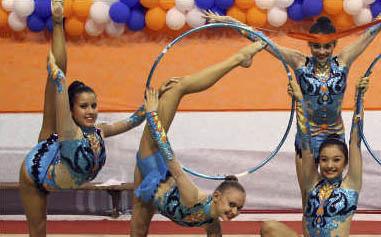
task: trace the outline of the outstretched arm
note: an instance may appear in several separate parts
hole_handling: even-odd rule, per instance
[[[294,70],[301,66],[305,63],[305,59],[306,57],[304,54],[297,50],[291,49],[275,44],[276,48],[277,47],[284,58],[287,64],[291,66]],[[232,23],[237,24],[251,29],[253,28],[229,16],[221,16],[209,11],[205,11],[204,16],[209,22],[213,22]],[[258,41],[259,39],[256,35],[252,34],[248,34],[247,32],[242,30],[240,33],[250,40],[254,42]],[[270,47],[265,47],[265,50],[275,57],[279,59],[280,59]]]
[[[350,66],[357,58],[369,45],[376,37],[377,35],[381,30],[381,23],[378,24],[371,27],[361,35],[359,39],[355,42],[342,50],[342,52],[338,55],[341,60],[346,64],[344,65]],[[377,17],[380,18],[381,16]]]
[[[311,147],[311,137],[309,126],[308,118],[306,114],[303,97],[300,87],[296,80],[292,79],[289,83],[288,91],[290,95],[295,96],[296,104],[297,128],[302,140],[302,161],[303,183],[304,188],[303,193],[310,189],[317,180],[319,176],[315,163],[315,161]]]
[[[102,123],[97,125],[102,131],[105,137],[107,137],[117,135],[128,131],[138,126],[145,120],[146,116],[145,108],[143,104],[129,117],[123,120],[108,124],[106,123]],[[165,82],[161,87],[159,91],[159,95],[161,95],[174,86],[178,81],[177,79],[172,78]]]
[[[158,92],[156,90],[147,88],[146,93],[146,98],[145,102],[147,123],[153,139],[161,154],[167,162],[169,170],[172,176],[175,180],[180,193],[180,197],[182,202],[185,206],[192,207],[199,201],[200,193],[199,189],[185,173],[182,169],[180,164],[176,158],[172,150],[164,129],[161,124],[157,111],[159,102],[158,96]]]
[[[349,167],[347,177],[349,181],[349,185],[355,190],[360,191],[362,184],[362,164],[361,143],[361,139],[360,132],[362,128],[362,122],[364,114],[363,107],[363,98],[366,91],[368,87],[369,79],[368,77],[362,77],[356,84],[356,89],[355,104],[354,113],[352,121],[352,125],[350,137],[349,154]],[[360,103],[357,104],[358,99],[360,99]]]

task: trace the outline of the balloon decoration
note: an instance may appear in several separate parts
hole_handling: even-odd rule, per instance
[[[105,36],[114,37],[120,37],[126,32],[133,32],[148,29],[166,34],[170,31],[177,31],[207,24],[203,14],[204,9],[220,15],[227,15],[251,26],[267,28],[272,27],[282,29],[281,27],[289,21],[296,21],[300,24],[311,24],[311,20],[323,15],[329,17],[338,30],[342,30],[369,23],[381,13],[381,0],[64,0],[65,31],[69,38],[84,37],[82,36],[95,37]],[[16,32],[26,29],[32,32],[53,31],[51,7],[51,0],[0,0],[0,31],[6,29]]]

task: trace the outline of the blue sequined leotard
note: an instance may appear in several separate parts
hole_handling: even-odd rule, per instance
[[[342,179],[341,178],[331,181],[324,179],[319,182],[308,194],[307,204],[304,211],[304,215],[308,232],[309,232],[310,237],[331,237],[331,231],[337,229],[340,223],[346,221],[349,216],[353,215],[357,207],[359,192],[349,189],[341,188]]]
[[[191,227],[197,226],[201,226],[205,224],[209,224],[213,222],[213,217],[212,219],[210,215],[210,211],[212,200],[211,196],[208,196],[205,201],[197,204],[190,208],[184,206],[180,201],[180,194],[178,189],[175,185],[171,189],[159,197],[155,197],[154,202],[155,208],[163,215],[167,217],[179,225]]]
[[[71,181],[75,186],[79,186],[88,181],[94,179],[105,163],[106,157],[104,142],[99,129],[94,128],[83,131],[84,138],[76,140],[72,140],[58,141],[58,137],[55,133],[48,139],[37,144],[27,155],[24,163],[29,177],[34,180],[36,185],[42,192],[46,192],[47,189],[55,189],[74,188],[72,187],[61,187],[56,181],[56,173],[55,169],[58,164],[65,166],[69,172]]]
[[[312,147],[315,157],[322,142],[331,134],[339,134],[344,142],[344,127],[341,115],[341,108],[347,81],[348,67],[340,65],[337,57],[329,58],[330,70],[329,77],[327,78],[316,75],[314,67],[317,63],[316,58],[311,57],[306,59],[306,65],[295,70],[295,74],[300,85],[303,94],[311,132],[311,139]],[[297,133],[295,143],[296,151],[300,152],[301,147],[300,134]]]

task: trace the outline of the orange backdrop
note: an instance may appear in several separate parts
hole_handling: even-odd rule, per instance
[[[107,39],[94,42],[86,42],[68,43],[68,80],[79,79],[93,87],[98,95],[101,111],[132,111],[143,102],[144,85],[150,69],[155,59],[167,42],[166,40],[141,38],[132,35],[116,41]],[[185,111],[242,110],[289,110],[290,100],[286,92],[287,81],[285,72],[280,63],[266,52],[262,52],[255,57],[252,67],[248,69],[236,69],[214,87],[205,92],[188,96],[181,105],[180,109]],[[46,57],[50,43],[43,41],[17,41],[9,39],[0,39],[0,112],[42,112],[44,83],[46,79]],[[174,76],[180,76],[195,72],[206,66],[222,60],[235,52],[249,42],[245,39],[236,37],[197,37],[186,39],[171,49],[162,61],[154,75],[154,84],[158,84],[165,79]],[[356,78],[363,74],[375,56],[381,52],[379,36],[352,66],[349,77],[349,83],[344,104],[344,109],[352,109],[353,105],[354,82]],[[369,91],[366,96],[366,109],[381,110],[381,63],[376,68],[372,77]],[[306,42],[293,39],[283,36],[272,38],[279,44],[308,53]],[[358,36],[350,36],[339,41],[337,51],[356,40]]]

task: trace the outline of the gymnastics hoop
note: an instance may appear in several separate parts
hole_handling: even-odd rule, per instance
[[[250,34],[253,34],[268,44],[268,45],[273,51],[282,63],[285,70],[286,70],[288,79],[292,81],[292,76],[283,56],[273,42],[269,39],[260,31],[255,31],[249,27],[242,25],[234,23],[211,23],[190,30],[182,34],[176,38],[165,47],[156,59],[151,69],[146,82],[146,88],[149,88],[151,83],[152,77],[159,63],[164,56],[173,46],[184,38],[191,34],[205,29],[214,28],[230,28],[246,32]],[[234,174],[237,177],[241,177],[255,172],[261,168],[275,157],[284,143],[288,135],[292,125],[295,110],[294,109],[295,101],[293,97],[292,99],[291,110],[288,125],[279,143],[276,147],[264,160],[254,167],[245,171],[240,173]],[[214,176],[201,173],[184,166],[182,166],[183,170],[194,176],[206,179],[215,180],[224,180],[226,176]]]
[[[360,128],[359,133],[360,131],[360,136],[368,151],[374,160],[380,165],[381,165],[381,160],[375,153],[368,142],[365,135],[364,136],[363,125],[363,118],[360,122]],[[374,68],[377,63],[381,58],[381,54],[379,54],[372,62],[364,75],[364,77],[369,77],[372,73],[373,68]],[[356,114],[358,114],[363,106],[363,101],[362,97],[363,91],[359,91],[357,95],[356,110]]]

